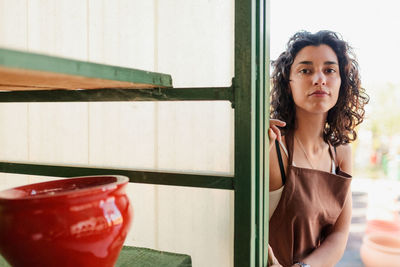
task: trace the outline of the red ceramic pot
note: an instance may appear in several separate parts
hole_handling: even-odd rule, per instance
[[[33,266],[50,267],[73,266],[114,266],[122,247],[133,217],[133,211],[125,192],[125,188],[129,178],[121,176],[93,176],[59,180],[22,186],[0,192],[0,254],[13,266]]]

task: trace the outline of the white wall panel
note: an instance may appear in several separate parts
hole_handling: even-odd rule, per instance
[[[27,1],[28,7],[28,47],[30,51],[71,58],[72,59],[87,60],[87,6],[86,1],[76,0],[30,0]]]
[[[230,86],[233,73],[233,3],[226,1],[196,1],[173,0],[169,1],[158,1],[158,71],[172,74],[175,87],[205,86]],[[191,254],[194,266],[233,266],[233,256],[233,195],[231,191],[161,186],[158,193],[159,221],[159,249]],[[179,103],[158,103],[158,127],[159,131],[158,152],[158,165],[160,169],[183,170],[189,171],[233,173],[233,112],[229,103],[203,102],[183,102]]]
[[[27,138],[28,128],[27,111],[28,107],[27,104],[19,103],[0,103],[0,108],[0,159],[8,161],[22,161],[28,159],[28,136]]]
[[[0,160],[9,161],[26,161],[28,158],[28,126],[27,115],[28,105],[23,103],[14,104],[0,103]],[[27,11],[26,0],[18,0],[14,1],[4,0],[0,0],[0,47],[5,48],[10,48],[20,50],[27,50]],[[28,176],[11,174],[0,173],[0,189],[4,189],[26,184],[30,181]]]
[[[155,136],[154,117],[154,107],[153,103],[140,103],[136,102],[126,103],[115,102],[113,103],[91,103],[89,127],[90,131],[90,164],[96,166],[102,166],[126,168],[147,169],[154,169],[154,164],[155,150],[153,141]]]
[[[134,184],[132,183],[128,185],[127,193],[132,204],[133,205],[134,215],[132,226],[125,241],[125,245],[159,249],[158,242],[158,223],[159,210],[157,206],[157,191],[156,186],[144,184]]]
[[[27,45],[27,33],[28,29],[27,18],[27,11],[26,0],[17,0],[13,1],[7,0],[0,0],[0,47],[6,47],[21,50],[25,50]]]
[[[172,103],[164,102],[159,104],[158,128],[159,132],[158,160],[160,169],[167,170],[199,171],[211,173],[218,172],[226,174],[233,174],[233,163],[231,160],[233,138],[231,131],[233,124],[232,117],[233,113],[229,102],[186,102]]]
[[[50,163],[55,164],[73,164],[86,165],[88,161],[88,128],[87,107],[87,103],[34,103],[29,105],[29,159],[34,162]]]
[[[142,69],[151,71],[154,70],[154,49],[155,45],[154,38],[154,0],[119,0],[115,1],[111,0],[88,0],[88,5],[89,9],[88,16],[89,27],[88,36],[89,43],[88,50],[89,60],[91,61],[126,67]]]
[[[233,1],[209,0],[185,1],[187,0],[160,0],[158,3],[158,15],[159,65],[159,71],[172,74],[174,82],[174,86],[178,87],[193,86],[230,86],[233,73]]]
[[[89,155],[90,165],[95,166],[115,167],[134,169],[154,169],[154,162],[155,152],[153,139],[155,135],[154,124],[154,103],[134,103],[94,103],[90,104],[90,119],[89,126],[90,132]],[[156,222],[155,218],[157,210],[155,204],[155,185],[128,184],[127,192],[134,207],[134,222],[126,242],[130,245],[156,248]]]
[[[159,212],[158,216],[159,220],[158,228],[159,240],[159,249],[162,250],[189,254],[192,258],[193,266],[233,266],[233,208],[232,204],[233,196],[233,192],[226,190],[205,189],[195,188],[186,188],[167,186],[159,186]]]
[[[29,105],[29,159],[35,162],[84,164],[88,164],[88,114],[87,103],[37,103]],[[28,1],[28,49],[32,51],[76,59],[87,59],[87,6],[85,1],[73,0],[52,1],[48,0]]]
[[[9,174],[4,173],[0,173],[0,190],[3,190],[19,186],[28,184],[30,181],[29,177],[25,175]]]
[[[154,71],[154,49],[156,45],[154,38],[154,1],[134,0],[136,1],[120,0],[116,1],[106,0],[100,1],[88,1],[88,60],[95,62],[120,66]],[[155,126],[155,102],[138,102],[124,103],[119,102],[115,103],[89,103],[89,164],[95,166],[102,166],[143,169],[155,169],[156,138],[157,134]],[[157,248],[156,214],[158,210],[155,204],[156,190],[154,185],[129,184],[127,191],[134,208],[134,222],[125,244]]]

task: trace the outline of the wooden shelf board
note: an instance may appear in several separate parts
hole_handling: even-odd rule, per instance
[[[38,54],[5,49],[0,49],[0,90],[5,91],[53,90],[56,89],[75,90],[80,89],[101,89],[105,88],[128,89],[141,89],[168,88],[172,87],[172,79],[170,75],[140,70],[100,64]]]

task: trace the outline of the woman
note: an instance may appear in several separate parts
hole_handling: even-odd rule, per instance
[[[346,246],[351,218],[351,196],[350,187],[352,167],[352,152],[349,143],[357,138],[355,127],[363,121],[365,104],[370,100],[361,87],[357,61],[352,55],[352,51],[348,44],[332,31],[320,31],[314,34],[303,31],[295,34],[289,41],[286,49],[273,64],[271,103],[271,116],[269,133],[270,155],[270,193],[269,252],[273,257],[275,266],[334,266],[342,256]]]

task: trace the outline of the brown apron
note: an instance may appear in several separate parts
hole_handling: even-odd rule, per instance
[[[293,159],[293,134],[288,134],[286,140],[289,155],[285,186],[282,193],[281,198],[276,209],[269,222],[269,243],[276,257],[281,265],[288,266],[300,261],[308,255],[321,244],[330,232],[342,210],[345,203],[352,177],[339,169],[335,155],[330,144],[330,154],[335,160],[337,168],[335,174],[317,170],[296,167],[292,165]]]

